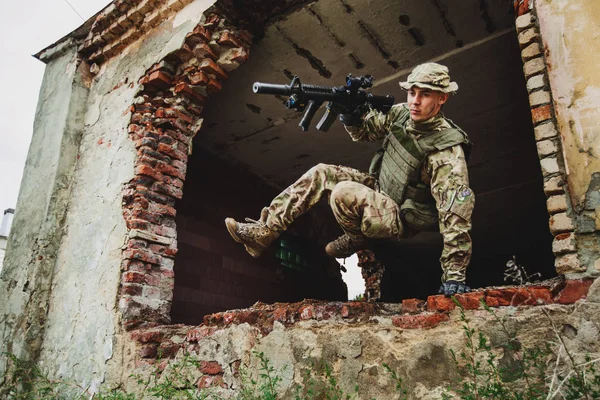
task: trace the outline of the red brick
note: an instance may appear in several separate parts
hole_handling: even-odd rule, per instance
[[[213,60],[209,59],[205,59],[201,62],[200,66],[200,70],[201,70],[209,74],[213,74],[217,76],[217,78],[221,79],[222,80],[226,80],[228,77],[227,73],[220,68]]]
[[[169,136],[181,143],[187,146],[190,142],[190,137],[186,136],[177,130],[174,130],[168,129],[164,131],[164,134]]]
[[[204,25],[203,23],[204,27],[212,27],[218,24],[221,19],[218,15],[213,13],[214,14],[210,14],[206,19]]]
[[[182,189],[184,185],[184,182],[181,180],[177,178],[173,178],[168,176],[165,176],[163,179],[163,183],[173,186],[179,189]]]
[[[427,329],[432,328],[444,321],[447,321],[449,318],[447,314],[439,313],[429,314],[407,315],[397,316],[392,318],[392,322],[394,326],[405,329]]]
[[[252,43],[253,37],[249,32],[244,30],[241,30],[237,32],[237,38],[244,42],[245,45],[249,47]]]
[[[153,90],[164,90],[168,88],[172,85],[172,79],[170,75],[164,72],[160,71],[156,71],[147,76],[147,79],[143,79],[142,83],[145,88]]]
[[[344,318],[348,318],[350,315],[350,311],[347,305],[343,305],[340,312],[343,319]]]
[[[214,53],[214,52],[208,44],[204,43],[199,43],[194,47],[193,52],[195,56],[199,59],[207,58],[207,57],[213,60],[217,60],[218,59],[218,55]]]
[[[146,269],[146,265],[150,265],[138,260],[123,260],[122,265],[122,270],[125,271],[129,271],[146,272],[147,268]]]
[[[287,318],[287,309],[284,307],[279,307],[273,311],[273,319],[276,321],[284,322]]]
[[[537,123],[550,119],[552,115],[551,114],[551,105],[545,105],[547,106],[538,107],[531,110],[533,123]]]
[[[162,204],[156,203],[151,203],[149,207],[149,211],[153,213],[155,213],[167,216],[174,217],[176,216],[176,210],[174,207]]]
[[[163,175],[159,172],[154,169],[150,166],[141,164],[143,165],[140,165],[136,166],[135,170],[135,174],[144,175],[144,176],[148,176],[158,181],[162,181],[163,177]]]
[[[207,87],[207,93],[210,95],[214,94],[220,91],[221,91],[222,87],[220,83],[216,80],[215,79],[211,79],[208,84]]]
[[[299,311],[300,311],[300,318],[303,320],[313,319],[314,317],[314,307],[311,305],[310,305],[302,307]]]
[[[142,273],[133,271],[123,272],[123,282],[127,283],[146,284],[153,286],[158,286],[160,283],[160,279],[157,277],[146,273]]]
[[[183,196],[183,191],[180,189],[171,185],[166,184],[162,182],[155,182],[152,186],[152,190],[169,195],[177,199],[181,199]]]
[[[125,259],[140,260],[149,263],[159,265],[162,260],[161,257],[156,255],[149,251],[141,249],[131,249],[123,252],[123,258]]]
[[[218,44],[227,46],[232,47],[241,47],[243,46],[241,42],[230,32],[227,32],[227,31],[222,33],[218,41]]]
[[[183,345],[171,343],[162,343],[159,347],[157,353],[157,355],[161,358],[165,358],[174,356],[182,346]]]
[[[135,124],[130,124],[128,127],[128,133],[133,133],[137,132],[141,129],[139,125]]]
[[[146,345],[142,346],[138,352],[138,355],[142,358],[156,358],[157,356],[158,348],[158,344],[148,344],[150,345]]]
[[[183,120],[188,123],[193,123],[193,119],[191,115],[188,114],[183,111],[172,108],[168,108],[166,109],[165,110],[165,116],[169,118],[179,118]]]
[[[260,315],[258,311],[241,310],[236,313],[236,322],[240,324],[245,323],[251,324],[251,325],[256,323],[257,322]],[[226,294],[228,293],[224,293],[222,294]]]
[[[130,219],[126,220],[126,225],[128,229],[134,229],[147,230],[149,226],[149,224],[147,221],[134,219]]]
[[[138,149],[142,148],[143,147],[148,147],[155,150],[156,149],[158,144],[156,140],[152,138],[146,137],[142,138],[134,141],[134,146]]]
[[[157,254],[160,254],[161,256],[174,257],[177,253],[178,250],[175,248],[171,248],[163,245],[153,244],[149,246],[149,249]]]
[[[210,79],[207,74],[201,71],[199,71],[195,73],[188,76],[189,81],[192,85],[196,85],[205,86],[207,85]]]
[[[131,338],[136,341],[142,343],[151,343],[149,342],[159,343],[164,340],[164,332],[157,330],[139,330],[131,333]]]
[[[198,35],[204,38],[205,40],[210,41],[211,37],[212,36],[210,31],[205,27],[201,25],[198,25],[194,28],[193,33],[194,34]]]
[[[230,313],[224,313],[223,316],[223,322],[227,324],[229,324],[233,322],[235,318],[235,313],[234,313],[228,312]]]
[[[237,62],[241,64],[242,63],[246,62],[249,57],[249,55],[247,51],[242,48],[238,48],[238,49],[233,50],[231,56],[231,61]]]
[[[486,291],[486,304],[491,307],[506,306],[534,305],[543,304],[549,304],[553,302],[551,293],[548,288],[538,287],[520,287],[518,288],[505,288]]]
[[[148,247],[148,243],[144,240],[130,239],[127,244],[127,248],[132,249],[137,249],[144,248]]]
[[[203,106],[206,102],[206,98],[194,90],[187,84],[184,82],[178,82],[173,90],[175,94],[182,94],[186,95]],[[214,64],[211,59],[205,59],[201,65],[205,64],[205,62],[209,63],[211,62]]]
[[[194,54],[191,51],[190,47],[185,43],[182,47],[170,53],[166,57],[167,61],[172,63],[179,64],[187,62],[193,58],[194,58]]]
[[[449,297],[442,295],[438,295],[434,296],[429,296],[427,300],[428,310],[431,311],[449,311],[456,308],[456,303]],[[453,297],[462,305],[464,309],[471,310],[478,309],[480,306],[480,300],[484,298],[484,293],[480,292],[472,292],[474,293],[458,294]]]
[[[157,150],[172,157],[182,161],[187,162],[188,157],[187,153],[181,151],[173,147],[173,146],[162,143],[159,143]]]
[[[224,383],[223,379],[224,378],[220,375],[213,376],[203,375],[198,382],[198,388],[201,389],[218,386],[221,387],[225,388],[228,386]]]
[[[200,370],[203,374],[214,375],[222,374],[223,370],[221,366],[218,362],[214,361],[202,361],[201,363]]]
[[[192,343],[197,342],[202,339],[206,337],[211,336],[216,330],[216,328],[203,326],[204,327],[194,328],[187,332],[187,341]]]
[[[426,302],[422,300],[414,298],[410,298],[412,299],[406,299],[402,300],[402,311],[406,313],[415,313],[420,312],[424,310],[426,306]]]
[[[554,299],[554,302],[561,304],[571,304],[581,299],[585,299],[590,287],[594,281],[593,279],[580,279],[578,280],[566,280],[564,288],[562,289]]]
[[[138,296],[142,296],[143,286],[138,284],[127,284],[127,283],[122,285],[121,291],[123,295]]]

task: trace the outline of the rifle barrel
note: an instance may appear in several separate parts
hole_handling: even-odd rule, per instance
[[[315,85],[310,85],[294,86],[293,88],[289,85],[275,84],[259,82],[255,82],[253,85],[253,92],[256,94],[283,95],[292,95],[293,93],[300,92],[300,88],[305,92],[309,91],[315,93],[315,92],[322,93],[332,93],[333,89],[332,87],[323,86]]]

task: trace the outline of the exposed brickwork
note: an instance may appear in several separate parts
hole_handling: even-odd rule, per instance
[[[364,250],[357,252],[358,260],[358,265],[361,269],[362,276],[365,282],[365,292],[364,296],[367,301],[377,301],[381,299],[381,282],[385,269],[384,264],[377,260],[374,253],[369,250]]]
[[[351,324],[360,322],[379,324],[382,318],[387,320],[395,327],[401,329],[430,329],[450,319],[450,313],[457,307],[452,299],[438,295],[429,297],[426,302],[418,299],[408,299],[403,301],[401,305],[393,304],[364,302],[331,302],[307,300],[297,303],[278,303],[272,304],[256,303],[252,308],[227,311],[205,316],[203,325],[197,326],[173,325],[134,330],[129,334],[137,345],[138,363],[161,362],[160,358],[172,358],[179,349],[189,345],[193,345],[229,326],[246,323],[259,328],[264,336],[272,331],[275,321],[287,327],[309,320]],[[489,307],[526,307],[553,304],[572,304],[586,297],[593,279],[571,280],[564,280],[557,278],[541,285],[489,288],[466,294],[456,296],[456,300],[466,309],[472,310],[483,309],[483,303]],[[204,377],[200,382],[204,387],[221,385],[224,366],[213,360],[200,360],[199,370]]]
[[[135,176],[125,188],[123,196],[123,213],[129,232],[129,239],[123,254],[120,308],[126,329],[132,329],[143,324],[166,323],[170,322],[170,311],[174,285],[174,259],[177,253],[175,201],[182,198],[188,159],[193,138],[202,126],[201,113],[208,98],[219,90],[229,71],[236,68],[248,58],[251,36],[248,32],[238,31],[224,19],[215,14],[206,16],[205,22],[188,34],[184,46],[150,68],[139,81],[141,89],[134,103],[130,108],[131,120],[128,131],[137,151],[135,166]],[[241,55],[233,61],[228,58],[221,59],[218,54],[226,54],[231,50],[235,50]],[[103,20],[99,19],[92,33],[105,29]],[[151,355],[153,350],[149,347],[146,352]],[[104,18],[110,19],[106,9]],[[204,80],[196,79],[200,74]]]
[[[86,37],[79,48],[80,54],[90,63],[92,73],[97,73],[101,64],[123,51],[127,47],[141,38],[164,21],[168,19],[194,0],[115,0],[97,15]],[[230,0],[219,0],[206,12],[222,15],[233,21],[239,26],[250,26],[257,32],[262,29],[264,21],[275,15],[280,15],[308,0],[290,0],[283,2],[275,0],[264,1],[244,0],[234,2]],[[224,58],[236,63],[242,62],[247,56],[247,49],[243,48],[243,43],[250,41],[253,36],[243,33],[219,38],[217,42],[213,44],[209,35],[196,35],[196,38],[202,37],[206,42],[192,42],[186,50],[194,53],[197,58],[208,58],[214,61],[220,58]],[[223,46],[227,48],[225,55],[220,55],[214,49]],[[216,80],[212,83],[218,84]]]
[[[515,1],[516,19],[516,26],[523,64],[524,75],[527,80],[527,87],[538,152],[544,180],[544,191],[548,197],[547,206],[550,217],[550,231],[554,236],[575,231],[571,219],[571,214],[569,197],[564,188],[566,172],[562,158],[561,144],[556,126],[555,112],[550,89],[546,63],[543,51],[543,44],[540,36],[536,18],[528,2]],[[555,265],[558,273],[580,272],[580,265],[577,255],[577,250],[573,242],[573,246],[553,246],[553,250],[557,258]]]
[[[578,280],[567,280],[562,290],[558,293],[554,299],[554,302],[560,304],[570,304],[574,303],[579,300],[586,298],[590,287],[594,281],[593,279],[582,279]]]

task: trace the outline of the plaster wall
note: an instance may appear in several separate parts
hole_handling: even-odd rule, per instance
[[[460,311],[456,309],[429,325],[423,322],[433,314],[393,316],[400,308],[399,304],[379,303],[373,314],[334,316],[335,302],[301,307],[299,317],[285,311],[285,306],[274,311],[275,320],[271,326],[257,322],[256,309],[240,310],[223,314],[218,327],[210,326],[210,319],[201,327],[174,326],[169,329],[159,328],[138,334],[136,338],[143,347],[136,352],[145,358],[157,340],[165,350],[178,343],[180,350],[172,360],[160,360],[161,380],[180,367],[185,355],[196,359],[200,368],[189,368],[189,379],[219,398],[237,398],[245,381],[247,386],[251,378],[260,381],[261,368],[257,353],[262,353],[274,369],[273,375],[282,378],[277,386],[279,399],[296,399],[296,386],[308,387],[306,371],[310,371],[314,380],[324,379],[324,362],[332,368],[332,375],[345,393],[353,393],[358,386],[357,399],[385,399],[398,398],[399,393],[391,376],[383,367],[384,362],[402,378],[408,399],[440,399],[449,386],[456,386],[455,380],[460,378],[450,352],[469,352]],[[519,344],[526,348],[554,346],[558,335],[578,361],[587,355],[595,360],[600,350],[597,341],[600,285],[597,281],[590,289],[587,299],[572,305],[551,304],[535,307],[500,307],[490,311],[482,309],[464,311],[471,327],[487,337],[501,368],[518,368],[520,356],[506,349],[509,336],[515,335]],[[157,366],[138,362],[136,371],[142,374],[155,372]],[[560,371],[570,363],[564,355],[558,362],[553,358],[550,365]],[[128,389],[135,392],[135,383],[130,382]],[[348,308],[360,303],[345,303]],[[244,323],[244,312],[250,321]],[[526,385],[517,380],[514,385]]]
[[[576,233],[582,234],[578,239],[582,263],[597,273],[600,268],[600,241],[597,234],[600,229],[600,140],[600,76],[597,72],[597,67],[600,63],[600,35],[597,28],[600,21],[600,3],[596,1],[540,0],[535,3],[544,46],[549,78],[562,145],[571,205],[574,212],[574,224]]]
[[[121,270],[121,251],[126,241],[127,232],[121,203],[123,185],[133,178],[136,151],[126,129],[130,121],[129,107],[134,101],[139,87],[137,81],[149,67],[172,51],[181,47],[184,38],[200,20],[203,12],[212,2],[198,1],[180,11],[174,19],[165,22],[122,54],[106,64],[91,84],[85,119],[84,133],[79,152],[79,158],[74,177],[74,187],[67,216],[66,231],[59,254],[47,323],[47,331],[39,363],[58,376],[70,376],[93,392],[106,377],[107,365],[114,356],[119,361],[119,316],[117,310],[117,299]],[[116,361],[114,373],[126,373]]]
[[[43,61],[48,63],[40,96],[33,137],[24,176],[0,287],[0,293],[8,300],[0,305],[2,350],[11,352],[22,358],[34,360],[52,376],[71,379],[93,392],[104,379],[111,359],[119,360],[118,351],[119,318],[117,300],[121,269],[121,250],[127,234],[122,208],[123,187],[134,175],[135,149],[127,132],[130,116],[128,111],[139,89],[138,80],[150,66],[181,46],[185,37],[202,18],[202,13],[214,2],[199,0],[191,4],[104,65],[95,77],[89,75],[90,66],[77,60],[76,46],[66,47],[62,54],[46,52]],[[113,370],[124,375],[117,361]],[[4,372],[6,360],[2,359],[0,377]],[[65,48],[65,43],[59,43],[56,48]]]
[[[77,68],[76,45],[67,41],[47,65],[39,98],[33,130],[32,142],[29,150],[17,203],[18,207],[14,219],[0,280],[0,292],[3,300],[0,304],[0,336],[1,350],[10,352],[21,358],[31,359],[36,357],[42,340],[43,328],[56,254],[62,233],[64,215],[68,201],[72,175],[80,139],[83,110],[87,95],[87,90],[82,83]],[[5,372],[6,360],[3,356],[0,360],[0,377]]]

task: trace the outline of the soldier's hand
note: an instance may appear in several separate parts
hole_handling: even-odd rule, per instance
[[[439,289],[438,294],[443,294],[448,297],[458,294],[467,293],[472,289],[463,282],[454,281],[450,280],[445,282],[441,285]]]
[[[344,114],[340,114],[339,118],[340,122],[346,126],[347,126],[351,127],[360,125],[362,121],[362,115],[358,113],[346,113]]]

